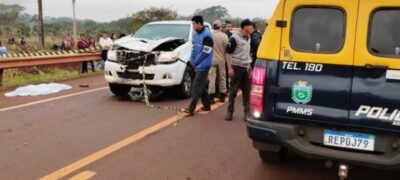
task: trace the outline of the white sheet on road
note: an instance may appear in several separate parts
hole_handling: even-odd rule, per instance
[[[68,90],[72,88],[71,86],[65,84],[51,83],[49,84],[31,85],[23,87],[17,88],[15,91],[6,93],[5,94],[6,97],[29,96],[35,96],[52,94],[57,93],[64,90]]]

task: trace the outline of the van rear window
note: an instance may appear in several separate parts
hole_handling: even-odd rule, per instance
[[[381,9],[383,10],[378,10],[373,13],[370,24],[370,28],[368,48],[371,53],[378,56],[400,57],[400,9]]]
[[[292,23],[290,43],[293,49],[303,52],[318,53],[333,54],[339,52],[343,47],[345,39],[345,14],[342,10],[337,8],[319,7],[303,7],[297,9],[294,14],[292,19]]]

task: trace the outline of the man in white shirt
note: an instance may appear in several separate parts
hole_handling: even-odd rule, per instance
[[[108,50],[110,50],[111,49],[113,45],[113,41],[108,36],[105,32],[100,39],[99,42],[99,43],[102,49],[102,60],[103,60],[100,67],[102,71],[103,69],[104,71],[104,63],[107,59],[107,54]]]

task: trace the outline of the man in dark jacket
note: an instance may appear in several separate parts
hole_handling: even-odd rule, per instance
[[[182,110],[190,116],[193,116],[196,108],[197,103],[200,98],[203,105],[201,109],[204,111],[211,111],[210,102],[208,96],[208,73],[211,67],[213,54],[213,47],[214,45],[211,32],[204,25],[203,16],[194,16],[192,20],[193,28],[196,32],[193,41],[193,46],[190,61],[191,65],[195,68],[196,75],[195,76],[193,87],[192,101],[187,109]]]
[[[252,68],[254,68],[255,63],[257,59],[257,53],[262,37],[261,33],[257,30],[256,25],[254,22],[253,26],[255,31],[250,35],[250,43],[251,49],[250,51],[252,60],[251,67]]]

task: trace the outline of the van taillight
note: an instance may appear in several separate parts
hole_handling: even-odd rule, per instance
[[[264,87],[265,83],[266,71],[266,67],[255,66],[253,70],[252,77],[252,81],[251,79],[252,84],[250,96],[250,104],[252,116],[257,119],[262,117],[263,113]]]

